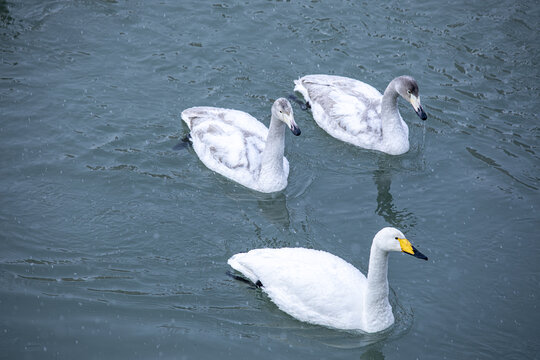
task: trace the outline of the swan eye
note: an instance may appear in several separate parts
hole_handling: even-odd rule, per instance
[[[407,90],[407,92],[410,96],[411,93],[411,90]]]
[[[395,237],[396,240],[398,240],[398,237]]]

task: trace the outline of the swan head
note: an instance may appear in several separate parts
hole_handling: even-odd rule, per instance
[[[410,102],[418,116],[423,120],[427,120],[427,116],[422,107],[420,102],[419,91],[418,85],[415,79],[409,76],[401,76],[396,79],[397,83],[396,86],[396,90],[406,101]]]
[[[300,128],[296,124],[294,119],[292,106],[288,100],[284,98],[278,98],[274,103],[272,107],[272,116],[286,124],[293,134],[297,136],[301,134]]]
[[[384,251],[388,252],[393,251],[406,253],[423,260],[429,260],[426,256],[420,252],[407,240],[402,232],[394,228],[390,227],[386,227],[379,231],[376,235],[374,239],[374,244],[379,248]]]

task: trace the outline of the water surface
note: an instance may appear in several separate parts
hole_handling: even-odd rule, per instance
[[[538,359],[540,273],[537,208],[540,200],[539,145],[539,8],[535,2],[502,3],[490,1],[479,3],[404,2],[366,3],[351,1],[162,1],[158,3],[117,1],[0,1],[0,305],[1,358],[101,358],[346,359]],[[242,109],[268,123],[272,100],[292,93],[294,79],[313,72],[357,77],[382,91],[392,78],[406,73],[417,78],[428,121],[422,122],[404,101],[399,102],[402,116],[409,125],[411,151],[395,157],[342,144],[317,127],[310,114],[295,106],[295,118],[302,131],[301,137],[286,136],[286,153],[291,165],[288,189],[276,195],[257,194],[207,170],[190,148],[173,151],[173,146],[188,133],[179,113],[189,106],[208,105]],[[235,253],[258,247],[300,246],[325,250],[342,257],[366,272],[371,237],[383,226],[397,226],[430,259],[427,263],[398,253],[390,256],[389,277],[396,324],[381,334],[365,335],[337,331],[298,322],[277,309],[261,291],[228,277],[226,260]]]

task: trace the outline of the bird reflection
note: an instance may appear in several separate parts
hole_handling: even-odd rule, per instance
[[[287,207],[285,194],[281,193],[277,193],[279,194],[265,195],[261,196],[258,200],[258,205],[262,215],[277,226],[284,229],[289,229],[290,225],[290,217],[289,212]]]
[[[374,171],[374,181],[376,185],[378,193],[377,196],[377,208],[375,212],[384,218],[387,223],[394,227],[401,229],[413,228],[416,224],[416,220],[414,214],[405,208],[402,210],[397,210],[393,202],[393,197],[390,191],[392,175],[391,171],[387,166],[383,166],[380,164],[378,169]]]
[[[384,360],[385,358],[382,352],[379,348],[379,346],[377,346],[371,348],[362,354],[360,357],[361,360]]]
[[[382,351],[385,341],[387,341],[389,337],[389,331],[385,331],[378,333],[356,333],[342,334],[344,333],[336,334],[325,333],[318,335],[314,335],[313,338],[315,338],[322,343],[330,347],[338,349],[348,349],[346,350],[358,349],[362,352],[360,356],[360,360],[374,359],[377,360],[384,360],[384,356]]]
[[[9,20],[7,21],[13,20],[9,15],[9,10],[6,1],[0,1],[0,15],[3,19],[1,20]]]

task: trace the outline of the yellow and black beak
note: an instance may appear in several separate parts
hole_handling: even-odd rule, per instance
[[[400,244],[402,252],[404,252],[413,256],[420,259],[427,260],[428,260],[428,258],[411,245],[411,244],[407,239],[403,238],[398,238],[398,240]]]

